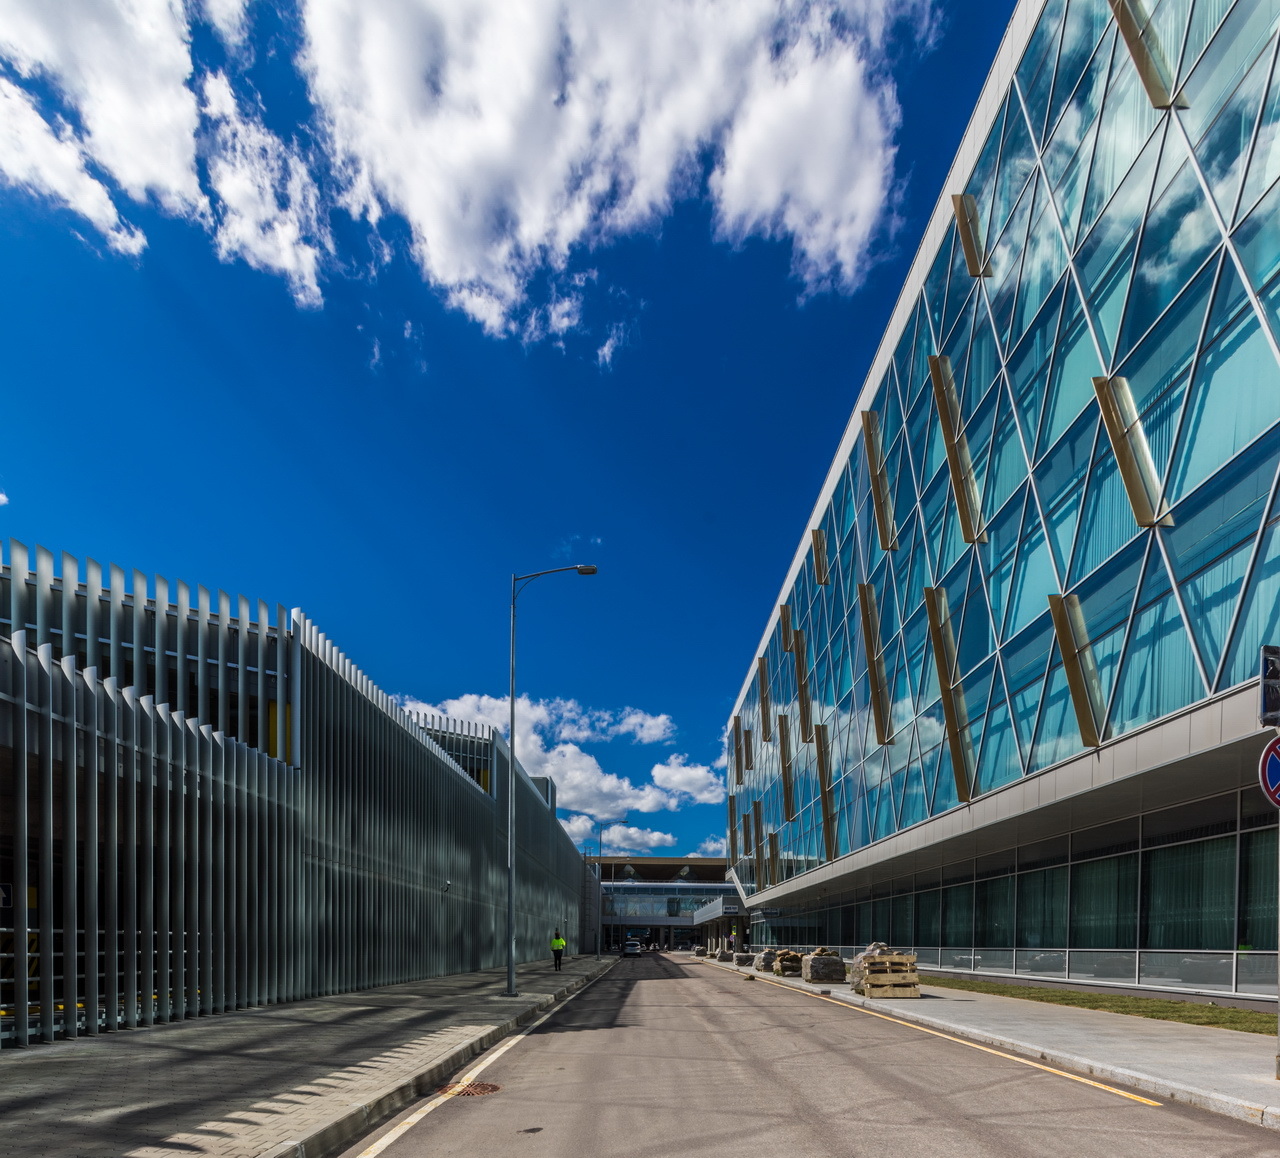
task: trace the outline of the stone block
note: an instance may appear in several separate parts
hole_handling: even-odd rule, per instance
[[[776,950],[764,950],[756,955],[754,959],[754,967],[757,971],[764,972],[772,972],[777,955]]]
[[[811,954],[802,957],[801,976],[804,981],[813,982],[836,982],[843,983],[845,979],[845,964],[840,956]]]
[[[738,952],[733,955],[733,960],[734,964],[740,966],[753,964],[755,958],[754,954],[747,952]]]
[[[697,946],[693,951],[693,955],[696,957],[705,957],[707,954],[707,949],[703,946]]]
[[[731,951],[722,949],[717,952],[715,956],[716,961],[721,962],[729,962],[733,960],[734,955]]]

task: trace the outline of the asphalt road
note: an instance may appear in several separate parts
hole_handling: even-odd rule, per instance
[[[682,959],[658,955],[626,960],[560,1008],[542,1026],[520,1039],[475,1079],[501,1087],[489,1096],[447,1098],[378,1152],[378,1158],[515,1158],[627,1158],[741,1150],[799,1158],[865,1155],[881,1158],[1036,1158],[1129,1155],[1140,1158],[1276,1155],[1280,1148],[1276,1132],[1174,1104],[1154,1106],[814,997]],[[349,1158],[369,1153],[424,1101],[344,1153]]]

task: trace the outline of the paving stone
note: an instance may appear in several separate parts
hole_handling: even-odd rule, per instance
[[[422,981],[41,1046],[0,1051],[0,1158],[122,1158],[171,1158],[175,1155],[256,1158],[382,1096],[515,1017],[528,1014],[598,967],[592,956],[567,958],[561,974],[540,963],[519,967],[517,981],[520,998],[504,998],[505,969]]]

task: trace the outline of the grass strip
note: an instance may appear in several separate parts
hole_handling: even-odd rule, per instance
[[[921,975],[921,985],[975,992],[1177,1022],[1269,1035],[1277,1035],[1277,1014],[1230,1007],[1175,1000],[1009,984],[954,977]]]

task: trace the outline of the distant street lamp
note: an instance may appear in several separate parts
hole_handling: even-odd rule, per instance
[[[557,573],[575,571],[580,575],[596,575],[596,565],[576,565],[541,571],[526,575],[512,575],[510,615],[509,749],[509,763],[507,813],[507,984],[505,996],[518,996],[515,984],[515,852],[516,722],[516,603],[518,594],[533,580],[542,576]]]

